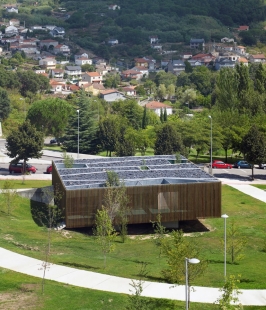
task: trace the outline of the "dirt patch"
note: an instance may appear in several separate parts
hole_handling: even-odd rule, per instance
[[[36,293],[35,292],[36,288],[36,284],[27,284],[22,286],[20,290],[15,292],[4,292],[0,294],[0,310],[9,310],[28,309],[37,309],[41,306],[39,304],[39,299]]]
[[[72,238],[72,237],[69,231],[65,230],[62,230],[61,233],[63,237],[68,238],[66,239]]]

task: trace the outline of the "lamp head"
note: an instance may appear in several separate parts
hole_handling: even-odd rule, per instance
[[[200,260],[196,258],[190,258],[192,259],[187,259],[189,263],[193,264],[197,264],[200,263]]]
[[[77,110],[77,113],[79,113],[79,110]]]
[[[224,215],[220,215],[222,216],[220,217],[225,219],[229,217],[227,214],[223,214]]]
[[[212,116],[211,115],[207,116],[211,119],[212,119]]]

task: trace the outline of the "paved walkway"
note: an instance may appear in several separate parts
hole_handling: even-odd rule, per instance
[[[132,287],[129,283],[133,283],[131,279],[123,278],[87,271],[72,268],[53,264],[51,264],[46,272],[46,279],[52,280],[67,284],[91,289],[118,293],[131,294]],[[2,248],[0,248],[0,266],[7,269],[37,277],[42,278],[43,274],[43,262],[39,260],[15,253]],[[145,281],[143,286],[144,288],[142,296],[159,298],[163,298],[184,301],[185,299],[185,289],[184,285],[174,286],[170,284]],[[198,287],[193,287],[190,300],[193,302],[210,303],[214,303],[221,295],[218,288]],[[239,301],[244,305],[266,306],[266,290],[241,290],[242,294],[239,295]]]

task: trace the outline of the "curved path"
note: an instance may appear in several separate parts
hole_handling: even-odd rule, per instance
[[[124,278],[91,272],[53,264],[50,264],[48,269],[46,271],[46,279],[53,280],[59,282],[90,289],[119,293],[130,294],[132,279]],[[32,276],[43,278],[43,261],[32,258],[0,248],[0,265],[1,267]],[[158,298],[163,298],[184,301],[185,299],[185,289],[184,285],[174,286],[171,284],[151,282],[145,281],[143,285],[143,291],[142,296]],[[213,303],[220,297],[221,293],[218,288],[198,287],[193,287],[190,298],[191,302]],[[241,294],[239,296],[239,300],[242,305],[247,305],[266,306],[266,290],[241,290]]]

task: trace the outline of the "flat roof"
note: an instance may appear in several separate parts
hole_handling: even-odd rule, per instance
[[[54,161],[54,164],[64,185],[67,190],[82,189],[104,187],[107,179],[107,171],[113,171],[117,173],[121,182],[124,182],[125,186],[142,186],[163,184],[167,184],[209,182],[220,181],[207,173],[198,166],[188,161],[185,157],[181,156],[180,161],[176,162],[176,155],[157,155],[155,156],[140,156],[118,157],[106,157],[91,159],[78,159],[74,160],[73,168],[65,168],[63,159]]]

